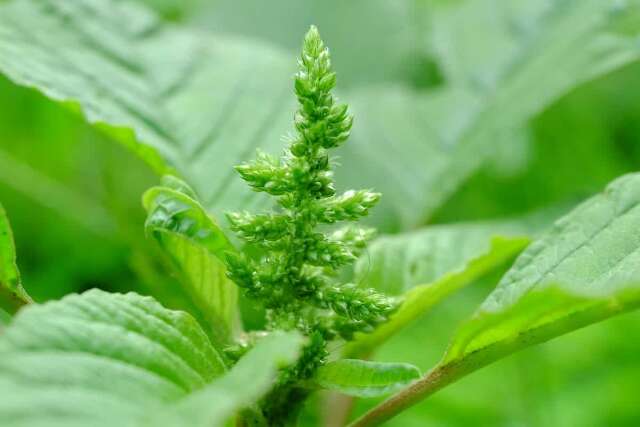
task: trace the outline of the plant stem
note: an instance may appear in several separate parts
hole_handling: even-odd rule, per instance
[[[473,372],[483,367],[515,352],[531,346],[545,342],[558,336],[608,318],[616,314],[635,309],[640,305],[634,293],[626,296],[631,303],[617,300],[601,302],[568,315],[561,321],[557,321],[527,330],[507,339],[504,339],[466,354],[459,358],[440,363],[425,376],[421,379],[375,407],[352,423],[348,427],[364,427],[377,426],[390,419],[405,409],[428,397],[444,387]]]
[[[399,393],[391,397],[369,411],[349,425],[349,427],[367,427],[379,425],[390,419],[408,407],[409,407],[431,395],[465,375],[469,371],[468,367],[462,364],[454,363],[437,366],[424,377]]]

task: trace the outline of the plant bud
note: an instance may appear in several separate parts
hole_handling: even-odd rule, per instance
[[[301,157],[305,155],[307,151],[306,145],[302,142],[297,142],[291,145],[291,152],[294,156],[299,157]]]
[[[336,81],[336,74],[334,73],[330,73],[321,79],[320,78],[319,85],[320,89],[326,92],[327,92],[332,89],[335,85]]]
[[[363,289],[351,283],[335,284],[335,278],[342,267],[354,261],[372,235],[370,230],[353,227],[337,231],[331,235],[317,230],[319,223],[333,223],[339,221],[354,221],[367,214],[379,199],[380,195],[366,190],[349,191],[337,196],[329,156],[325,150],[337,147],[347,139],[353,122],[346,104],[338,104],[331,92],[336,83],[336,74],[332,71],[329,51],[324,45],[316,28],[312,27],[304,39],[303,50],[298,62],[300,67],[293,81],[299,107],[294,117],[295,136],[291,141],[283,159],[276,159],[260,152],[255,161],[238,166],[237,171],[252,188],[277,197],[280,211],[254,215],[246,212],[227,215],[230,225],[239,237],[260,249],[262,258],[255,260],[234,253],[227,258],[228,276],[242,288],[247,296],[260,300],[267,310],[267,329],[297,329],[310,338],[297,363],[283,372],[281,377],[298,380],[312,376],[318,365],[327,360],[326,341],[339,336],[349,340],[358,332],[371,332],[375,326],[386,320],[396,307],[393,301],[374,291]]]

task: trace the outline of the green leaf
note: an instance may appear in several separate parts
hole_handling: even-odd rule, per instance
[[[530,231],[519,222],[508,222],[456,224],[429,227],[419,231],[378,238],[356,265],[356,281],[394,295],[402,295],[403,303],[387,323],[381,325],[371,334],[360,334],[355,342],[349,344],[345,349],[345,354],[350,357],[367,355],[408,324],[416,320],[449,295],[473,282],[514,257],[528,245]]]
[[[490,252],[492,239],[510,240],[529,236],[535,232],[536,226],[532,226],[528,216],[511,220],[445,224],[426,227],[418,230],[394,235],[385,235],[378,238],[367,247],[367,253],[358,260],[355,269],[356,282],[364,282],[368,285],[391,295],[400,295],[419,285],[432,282],[450,273],[462,271],[469,262],[481,255]]]
[[[248,407],[262,397],[273,385],[278,369],[293,363],[296,359],[303,341],[302,337],[296,333],[284,333],[276,332],[263,339],[231,369],[229,373],[210,385],[188,397],[173,408],[152,418],[152,425],[179,427],[183,426],[206,427],[221,425],[234,411]]]
[[[419,369],[413,365],[402,363],[375,362],[356,359],[341,359],[327,364],[319,368],[313,380],[314,383],[323,388],[348,395],[360,397],[376,397],[394,392],[410,384],[421,376]]]
[[[603,194],[595,196],[558,221],[546,235],[533,243],[520,257],[483,304],[477,314],[456,335],[443,362],[449,363],[469,357],[478,358],[490,353],[492,359],[614,315],[637,307],[640,303],[640,268],[638,262],[640,251],[640,233],[636,232],[640,225],[640,173],[621,177],[609,185]]]
[[[93,290],[80,295],[71,295],[60,301],[30,306],[18,314],[0,338],[0,417],[8,427],[57,426],[137,426],[220,425],[236,410],[250,405],[268,389],[280,363],[293,361],[301,339],[294,335],[282,335],[265,339],[228,373],[221,358],[195,320],[188,313],[166,310],[152,299],[134,294],[111,294]],[[246,388],[244,395],[237,392],[241,386]]]
[[[0,309],[4,310],[10,313],[15,313],[20,307],[33,301],[32,300],[22,286],[19,271],[16,264],[16,255],[12,232],[6,213],[2,205],[0,203]]]
[[[0,5],[0,71],[17,84],[38,89],[49,97],[84,114],[85,118],[140,155],[161,174],[177,172],[193,185],[206,208],[219,215],[222,210],[241,211],[266,202],[259,195],[247,193],[231,167],[251,157],[256,148],[273,153],[281,151],[280,137],[290,131],[290,118],[294,108],[291,77],[296,61],[288,54],[260,43],[167,26],[140,5],[106,0],[63,2],[51,0],[14,0]],[[489,23],[514,40],[500,62],[488,54],[479,69],[495,78],[451,79],[451,83],[430,92],[414,93],[402,87],[365,88],[342,97],[353,104],[356,121],[352,139],[341,153],[344,165],[367,165],[341,169],[344,187],[372,187],[385,194],[377,214],[378,221],[393,220],[398,228],[421,222],[493,153],[492,144],[515,131],[552,102],[585,81],[601,76],[638,58],[634,32],[638,23],[613,10],[613,1],[589,0],[551,3],[545,13],[530,14],[530,8],[512,6],[504,19]],[[466,4],[480,5],[472,9],[492,10],[494,5],[488,0],[454,2],[433,18],[450,24],[446,34],[458,36],[476,25]],[[524,21],[530,29],[524,36],[511,30],[513,21]],[[625,2],[634,7],[638,0]]]
[[[144,194],[143,203],[148,213],[145,228],[148,234],[154,237],[169,258],[173,268],[189,299],[209,325],[215,340],[223,344],[229,341],[231,336],[239,329],[239,314],[237,310],[238,291],[236,285],[226,277],[225,252],[235,250],[222,230],[195,198],[195,194],[186,183],[172,176],[167,176],[162,179],[165,186],[151,188]]]
[[[108,0],[67,2],[63,3],[51,0],[17,0],[0,4],[0,70],[16,83],[40,90],[48,97],[81,113],[85,119],[131,149],[161,174],[177,172],[195,187],[205,206],[216,208],[215,213],[221,215],[222,209],[239,210],[259,200],[247,192],[232,166],[247,160],[258,146],[268,151],[280,151],[280,137],[290,128],[290,118],[295,106],[291,77],[296,59],[271,47],[166,25],[147,9],[133,3]]]
[[[640,174],[630,174],[616,180],[607,187],[605,192],[590,199],[556,222],[552,229],[526,249],[473,317],[463,325],[455,335],[442,361],[422,379],[375,408],[352,425],[377,425],[450,383],[476,370],[523,348],[540,343],[618,314],[640,307],[640,202]]]
[[[638,31],[640,22],[625,19],[625,10],[637,7],[639,0],[620,2],[609,0],[530,2],[526,0],[510,0],[497,7],[492,0],[451,1],[431,13],[429,39],[449,80],[445,85],[427,92],[419,93],[400,86],[367,87],[347,95],[356,120],[351,141],[344,146],[343,164],[366,164],[368,168],[341,168],[342,178],[354,187],[369,186],[383,193],[380,215],[389,220],[400,217],[399,226],[405,228],[424,221],[480,166],[495,155],[497,144],[513,144],[512,136],[554,101],[584,83],[637,60],[640,55],[635,35],[616,29],[621,21]]]

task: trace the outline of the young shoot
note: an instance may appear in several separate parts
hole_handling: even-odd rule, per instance
[[[357,221],[368,214],[380,199],[381,194],[368,190],[351,190],[336,195],[330,152],[347,141],[353,121],[346,104],[339,104],[332,92],[336,82],[336,74],[332,69],[329,52],[315,27],[311,27],[305,37],[294,87],[299,106],[294,118],[295,133],[280,159],[259,152],[256,159],[235,168],[254,191],[267,193],[276,199],[278,210],[256,214],[245,212],[227,214],[231,228],[241,239],[260,248],[263,255],[257,258],[232,254],[228,257],[228,275],[249,297],[262,303],[267,309],[267,330],[298,330],[308,337],[309,341],[299,362],[282,376],[279,397],[285,396],[289,412],[292,399],[303,397],[304,393],[296,388],[296,383],[310,377],[327,359],[327,342],[337,339],[351,340],[356,332],[370,332],[378,325],[386,321],[396,306],[393,300],[371,289],[364,289],[352,283],[341,283],[336,278],[339,270],[355,261],[373,234],[373,230],[351,224],[328,233],[326,225]],[[287,414],[278,414],[278,404],[271,402],[266,414],[271,421]],[[282,394],[282,387],[291,391]]]

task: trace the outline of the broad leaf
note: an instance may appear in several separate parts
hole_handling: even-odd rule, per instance
[[[227,342],[239,326],[239,314],[237,310],[238,291],[236,285],[226,277],[226,268],[224,262],[225,252],[235,250],[221,229],[195,198],[195,193],[183,182],[172,176],[167,176],[162,179],[165,186],[152,188],[144,194],[143,203],[148,213],[145,227],[148,234],[154,237],[168,256],[181,284],[188,295],[190,300],[210,326],[213,336],[222,343]]]
[[[290,55],[256,42],[211,35],[164,25],[147,10],[132,4],[107,0],[63,2],[48,0],[14,0],[0,6],[0,71],[18,84],[36,88],[49,97],[79,110],[89,120],[140,155],[160,173],[176,171],[193,184],[208,210],[241,210],[265,203],[265,199],[248,192],[231,167],[252,156],[257,147],[273,153],[281,150],[280,136],[292,129],[291,118],[294,107],[290,77],[296,61]],[[417,224],[454,191],[461,182],[491,154],[493,141],[500,140],[502,130],[511,134],[556,98],[582,83],[637,59],[634,35],[638,24],[612,9],[612,1],[589,0],[584,2],[552,2],[547,13],[535,14],[528,37],[519,39],[506,61],[500,61],[495,84],[480,91],[456,83],[431,92],[417,95],[402,88],[368,88],[342,97],[352,103],[356,121],[353,140],[344,147],[341,184],[350,187],[374,187],[386,195],[376,216],[395,221],[398,227]],[[452,21],[451,34],[460,34],[470,27],[469,18]],[[442,13],[452,13],[469,2],[456,2]],[[490,0],[473,0],[490,11]],[[514,9],[519,17],[528,17],[527,10]],[[630,8],[639,0],[628,1]],[[508,19],[498,24],[508,26]]]
[[[400,295],[419,285],[432,282],[449,274],[462,271],[469,262],[483,254],[490,252],[492,239],[511,240],[530,236],[536,232],[538,225],[534,223],[534,215],[511,220],[444,224],[431,226],[417,230],[394,235],[383,235],[376,239],[367,247],[367,251],[357,262],[355,268],[355,280],[366,284],[391,295]]]
[[[402,87],[365,88],[349,95],[358,125],[354,127],[352,142],[346,145],[343,163],[348,166],[339,171],[347,182],[355,187],[372,186],[383,193],[382,214],[389,219],[401,217],[401,225],[410,226],[425,220],[476,169],[496,153],[496,144],[511,144],[514,132],[520,132],[527,122],[557,99],[581,84],[639,59],[636,34],[640,31],[640,20],[628,19],[638,13],[639,0],[620,2],[612,0],[544,1],[510,0],[500,4],[500,14],[492,0],[466,0],[449,2],[432,12],[430,36],[437,52],[442,53],[440,61],[450,81],[443,86],[425,93],[417,93]],[[495,34],[502,42],[481,47],[485,34]],[[367,165],[368,174],[357,167],[347,167],[354,163]],[[523,26],[527,31],[515,31]]]
[[[15,313],[20,307],[31,302],[31,299],[22,286],[20,279],[20,275],[16,263],[16,255],[12,232],[6,213],[0,203],[0,309],[10,313]]]
[[[263,339],[248,353],[224,376],[210,385],[179,402],[175,407],[159,413],[152,417],[152,425],[178,427],[184,426],[205,427],[218,426],[236,410],[246,408],[253,404],[263,396],[273,385],[278,369],[293,363],[297,357],[303,341],[301,336],[296,333],[281,333],[277,332]]]
[[[604,193],[592,198],[558,221],[546,235],[533,243],[518,259],[512,269],[508,272],[471,321],[461,328],[448,351],[443,362],[448,363],[488,352],[495,357],[512,352],[522,347],[543,341],[626,310],[632,309],[640,305],[640,227],[640,174],[631,174],[618,179],[608,186]]]
[[[376,397],[394,392],[408,385],[420,377],[420,370],[411,364],[399,363],[376,362],[354,359],[341,359],[327,364],[319,368],[313,380],[315,384],[325,389],[339,392],[343,394],[360,397]]]
[[[640,306],[640,174],[631,174],[618,179],[608,186],[603,194],[593,197],[559,220],[549,232],[528,247],[474,316],[456,334],[442,361],[425,377],[367,414],[353,425],[376,425],[461,377],[516,351],[547,340]]]
[[[407,325],[429,311],[432,307],[452,293],[473,282],[517,255],[529,242],[530,229],[515,221],[509,222],[455,224],[429,227],[419,231],[383,237],[376,240],[356,265],[356,280],[392,295],[402,295],[403,303],[387,323],[380,325],[372,334],[360,334],[355,341],[346,347],[345,354],[351,357],[366,355]]]
[[[1,4],[0,14],[0,70],[16,83],[41,90],[45,95],[81,112],[89,122],[95,124],[142,157],[160,173],[178,171],[197,191],[206,207],[235,210],[257,201],[237,177],[232,167],[251,156],[258,146],[270,151],[280,151],[280,138],[289,128],[294,105],[290,78],[295,66],[295,60],[270,47],[189,30],[181,30],[163,23],[147,9],[129,2],[108,0],[63,2],[48,0],[17,0]]]
[[[414,0],[402,0],[391,2],[384,0],[327,0],[301,3],[297,0],[279,0],[275,2],[265,2],[261,0],[246,0],[239,2],[232,0],[218,0],[214,2],[202,2],[191,14],[191,23],[226,34],[237,34],[255,39],[266,40],[289,49],[292,57],[298,52],[302,35],[307,31],[310,23],[316,25],[331,48],[332,64],[337,72],[340,87],[348,87],[408,78],[422,53],[423,43],[416,43],[418,33],[417,24],[424,20],[418,14],[423,5],[416,5]],[[281,17],[287,16],[287,24],[283,25]],[[415,76],[423,79],[429,76]]]
[[[189,314],[165,309],[152,299],[134,294],[110,294],[95,290],[80,295],[71,295],[57,302],[31,306],[18,314],[0,338],[0,417],[8,427],[59,426],[142,426],[146,425],[169,426],[187,425],[204,426],[220,425],[236,410],[250,405],[268,390],[281,362],[290,362],[295,357],[300,340],[297,336],[284,335],[268,338],[262,342],[228,373],[222,359],[195,320]]]

